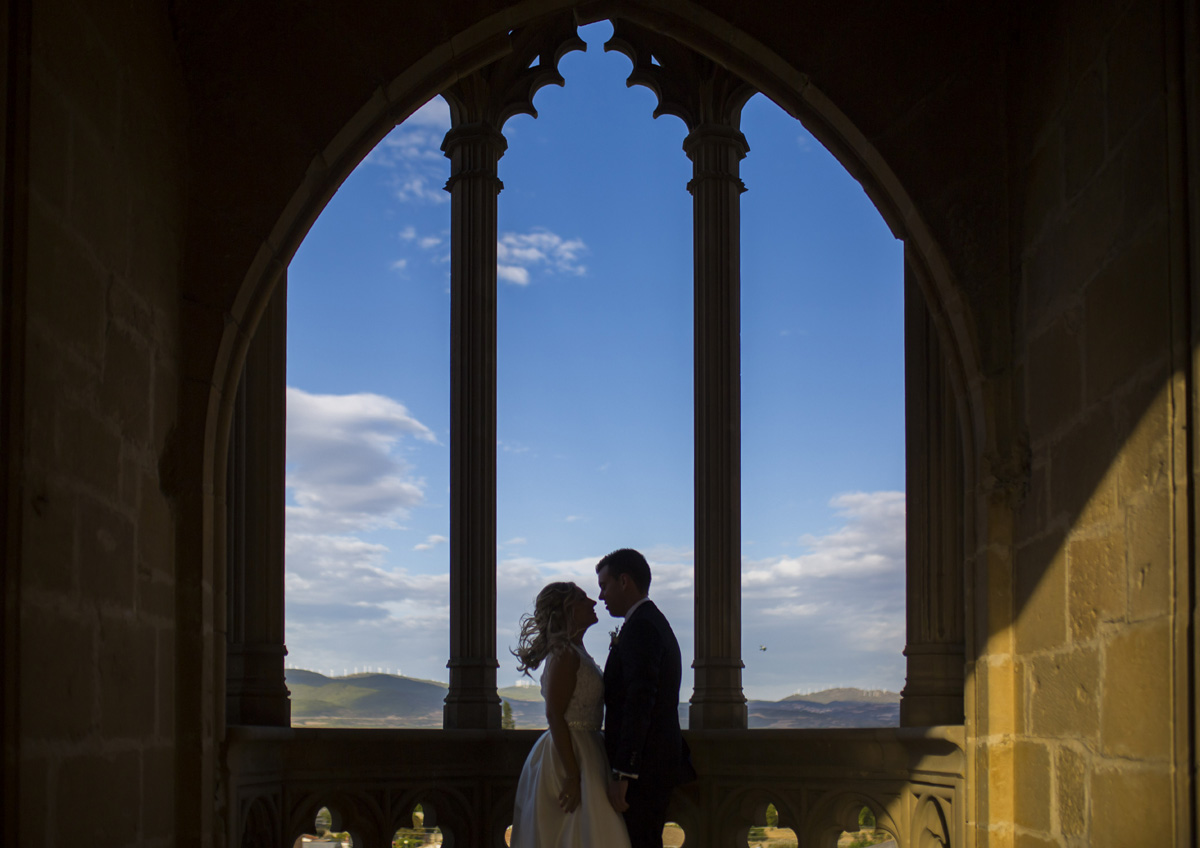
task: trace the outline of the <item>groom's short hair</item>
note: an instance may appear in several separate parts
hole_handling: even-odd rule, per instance
[[[639,551],[628,548],[624,548],[613,551],[602,558],[596,566],[596,573],[607,566],[609,575],[613,580],[624,574],[628,574],[640,591],[644,594],[648,593],[651,580],[651,573],[649,565],[646,559]]]

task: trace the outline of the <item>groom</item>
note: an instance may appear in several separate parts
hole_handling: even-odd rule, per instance
[[[652,574],[644,555],[633,549],[619,549],[602,558],[596,567],[600,597],[611,615],[625,620],[614,636],[604,671],[605,703],[605,744],[612,771],[608,797],[614,808],[624,816],[632,848],[661,848],[667,807],[674,786],[696,778],[686,743],[682,737],[678,717],[681,659],[678,643],[666,619],[647,595]]]

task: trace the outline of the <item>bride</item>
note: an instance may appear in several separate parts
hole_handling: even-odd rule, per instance
[[[523,615],[517,650],[518,669],[526,674],[546,660],[541,685],[549,730],[537,740],[526,760],[517,787],[511,841],[512,848],[627,848],[630,844],[622,816],[613,809],[608,799],[609,766],[601,733],[604,705],[602,672],[583,646],[583,634],[596,621],[595,602],[572,582],[557,582],[547,585],[537,596],[533,615]]]

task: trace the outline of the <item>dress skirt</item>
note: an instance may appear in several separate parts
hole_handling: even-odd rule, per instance
[[[630,845],[623,817],[612,808],[607,795],[609,768],[601,731],[572,728],[570,732],[581,775],[581,803],[572,813],[564,813],[558,803],[565,770],[548,730],[537,740],[524,765],[517,787],[511,841],[512,848],[626,848]]]

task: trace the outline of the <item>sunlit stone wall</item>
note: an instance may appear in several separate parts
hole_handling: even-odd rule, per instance
[[[1185,280],[1173,268],[1180,199],[1166,155],[1179,109],[1167,90],[1175,69],[1162,49],[1178,25],[1179,6],[1151,2],[1029,5],[1017,21],[1024,62],[1013,68],[1011,114],[1015,369],[1019,453],[1027,476],[1008,493],[1015,507],[1011,633],[985,634],[990,663],[1012,678],[1010,721],[999,696],[987,700],[998,757],[1012,759],[1012,827],[1017,844],[1102,846],[1173,844],[1182,817],[1172,802],[1172,768],[1187,767],[1177,689],[1184,681],[1173,664],[1176,647],[1175,582],[1185,561],[1185,451],[1183,370],[1191,349],[1181,322]]]
[[[968,845],[1067,846],[1185,843],[1191,813],[1186,718],[1196,701],[1188,688],[1189,528],[1185,412],[1194,401],[1185,368],[1192,351],[1189,287],[1195,276],[1197,202],[1196,10],[1184,0],[927,5],[890,13],[885,4],[811,5],[796,15],[733,0],[614,3],[752,72],[859,176],[918,264],[963,397],[967,532],[965,742]],[[25,335],[2,340],[24,383],[2,412],[20,425],[22,444],[5,491],[18,491],[16,560],[4,564],[20,594],[19,617],[6,620],[7,687],[18,707],[4,727],[20,795],[5,811],[23,845],[72,844],[208,844],[222,840],[238,813],[224,808],[223,650],[219,481],[224,396],[268,290],[323,201],[394,118],[498,54],[517,17],[565,5],[535,0],[509,18],[509,3],[342,4],[85,3],[74,0],[13,0],[5,13],[30,20],[30,62],[6,55],[5,95],[29,96],[9,138],[28,136],[28,169],[2,174],[6,207],[27,229],[27,274],[3,284],[23,295],[24,313],[5,313]]]

